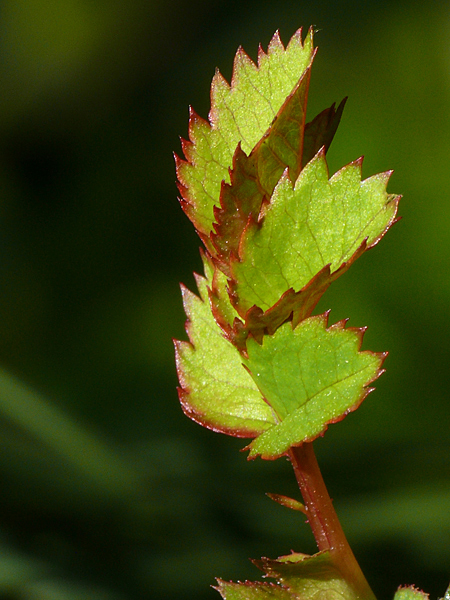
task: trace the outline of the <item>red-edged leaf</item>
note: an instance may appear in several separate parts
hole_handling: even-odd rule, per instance
[[[307,98],[313,54],[310,63],[292,92],[286,99],[269,129],[247,158],[239,143],[233,159],[233,168],[230,174],[230,184],[223,182],[221,191],[220,208],[215,208],[214,213],[217,222],[214,226],[215,232],[210,235],[217,252],[217,257],[222,269],[229,275],[230,271],[228,265],[231,254],[237,257],[240,238],[250,215],[257,220],[263,200],[269,200],[277,183],[286,168],[292,181],[296,180],[301,170]]]
[[[271,411],[248,372],[243,367],[241,357],[237,349],[224,337],[212,314],[208,298],[208,286],[212,277],[212,264],[204,257],[205,273],[208,279],[196,275],[200,298],[182,286],[184,308],[188,319],[186,327],[190,342],[175,341],[175,346],[177,369],[180,384],[179,393],[180,401],[185,414],[198,423],[210,429],[237,437],[253,437],[263,432],[275,422]]]
[[[359,596],[345,579],[340,571],[334,564],[329,553],[325,552],[311,556],[295,553],[280,557],[276,560],[264,558],[258,561],[251,561],[264,572],[266,577],[275,579],[276,583],[245,582],[241,583],[226,582],[219,579],[217,589],[225,600],[263,600],[267,599],[280,600],[358,600]]]
[[[177,174],[182,206],[210,251],[212,251],[209,236],[215,222],[214,207],[220,207],[219,200],[222,182],[230,182],[229,171],[233,163],[233,156],[239,143],[247,156],[265,135],[281,107],[289,96],[310,64],[313,54],[312,29],[302,43],[301,30],[297,31],[285,49],[277,32],[273,37],[266,53],[260,48],[258,54],[258,65],[254,64],[245,52],[240,48],[235,56],[231,86],[217,71],[213,79],[211,90],[211,107],[208,123],[191,110],[189,124],[189,141],[181,141],[186,161],[176,157]],[[283,132],[283,138],[291,144],[297,133]],[[278,151],[277,144],[273,141],[273,149]]]
[[[314,600],[325,598],[348,600],[357,600],[358,595],[344,578],[328,552],[322,552],[312,556],[296,553],[280,557],[276,560],[263,558],[259,561],[251,561],[264,572],[267,577],[274,578],[286,590],[290,592],[292,600]]]
[[[333,139],[339,124],[347,98],[344,98],[335,111],[335,103],[330,107],[318,114],[311,122],[307,123],[305,127],[303,148],[302,167],[306,165],[317,153],[323,147],[327,151]]]
[[[249,309],[256,305],[265,312],[273,307],[290,288],[297,292],[302,290],[329,264],[331,276],[343,273],[363,249],[374,246],[386,232],[395,220],[399,197],[387,194],[386,187],[390,173],[382,173],[361,181],[361,160],[354,161],[329,178],[323,148],[302,171],[294,186],[285,173],[276,187],[269,204],[264,206],[260,223],[249,222],[241,237],[238,258],[232,260],[232,277],[229,285],[232,302],[244,320]]]
[[[365,329],[345,328],[346,322],[342,321],[328,327],[328,313],[302,320],[294,330],[289,322],[278,328],[274,335],[265,336],[262,345],[251,339],[247,343],[248,358],[243,361],[268,404],[272,408],[277,424],[268,429],[249,444],[250,458],[257,456],[271,460],[287,453],[291,447],[312,441],[325,432],[329,424],[338,422],[358,407],[372,389],[368,386],[383,372],[382,365],[387,354],[360,350]]]
[[[235,583],[217,579],[218,585],[215,589],[219,592],[224,600],[295,600],[289,591],[274,583],[249,582],[249,581]]]

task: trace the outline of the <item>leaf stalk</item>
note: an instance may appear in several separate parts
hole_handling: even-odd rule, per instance
[[[328,552],[333,562],[347,582],[353,589],[358,599],[365,600],[375,600],[375,596],[372,591],[351,549],[343,530],[325,484],[315,455],[312,442],[290,448],[289,455],[305,505],[306,514],[320,552]]]

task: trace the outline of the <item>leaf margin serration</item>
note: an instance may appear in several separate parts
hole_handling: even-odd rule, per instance
[[[334,563],[330,551],[323,551],[312,555],[293,552],[289,555],[281,556],[276,559],[263,558],[250,561],[264,573],[264,577],[274,579],[276,583],[270,582],[249,581],[239,582],[227,582],[220,578],[217,579],[218,586],[213,586],[222,596],[223,600],[255,600],[269,598],[276,600],[313,600],[323,597],[334,600],[341,598],[348,600],[357,600],[359,596],[346,580],[338,567]]]
[[[307,287],[313,278],[330,263],[324,261],[316,270],[311,272],[311,276],[300,285],[296,291],[294,285],[289,286],[286,279],[286,288],[281,290],[268,301],[258,302],[258,298],[244,299],[240,290],[239,278],[245,276],[245,270],[251,262],[251,255],[247,256],[251,238],[261,235],[267,215],[273,216],[274,210],[279,210],[280,202],[278,198],[284,191],[291,193],[293,197],[301,191],[300,187],[312,168],[316,164],[327,173],[327,183],[330,188],[339,181],[339,177],[343,177],[347,171],[353,168],[361,174],[363,157],[349,163],[340,169],[330,177],[323,147],[302,171],[294,185],[290,180],[286,172],[282,176],[276,187],[270,204],[265,205],[258,223],[250,220],[240,239],[239,256],[234,258],[231,267],[231,277],[229,281],[229,292],[232,303],[242,319],[246,319],[248,311],[255,307],[260,308],[264,313],[272,308],[286,292],[292,288],[296,294]],[[397,215],[398,205],[401,196],[388,193],[386,189],[392,171],[388,171],[373,175],[363,180],[360,174],[360,191],[370,183],[378,181],[382,184],[386,200],[383,206],[384,210],[391,209],[391,215],[388,221],[374,238],[364,245],[364,238],[360,237],[360,242],[352,254],[331,272],[332,281],[345,272],[352,263],[366,250],[374,247],[398,219]],[[256,274],[264,269],[257,269],[254,264],[250,267]],[[274,287],[273,282],[266,285],[272,293]],[[291,266],[291,272],[299,273],[298,269]],[[275,209],[275,201],[279,204]],[[263,277],[267,279],[267,273]],[[282,278],[286,276],[282,273]]]
[[[221,184],[223,180],[229,182],[228,170],[232,165],[232,158],[239,141],[246,152],[250,152],[266,132],[281,106],[295,86],[310,62],[314,52],[313,43],[313,27],[302,42],[302,28],[296,31],[285,48],[277,31],[269,43],[267,53],[259,45],[257,65],[252,61],[241,47],[236,53],[230,85],[217,69],[211,87],[211,107],[208,117],[208,121],[202,118],[190,107],[188,140],[181,139],[182,150],[185,157],[184,160],[175,154],[176,169],[181,207],[193,223],[206,248],[212,251],[209,234],[213,229],[214,218],[213,207],[218,205]],[[278,51],[285,61],[296,52],[305,53],[304,67],[296,71],[282,87],[284,91],[277,90],[279,106],[273,107],[273,113],[260,127],[259,131],[247,146],[240,137],[235,135],[233,140],[227,140],[225,156],[219,157],[221,151],[208,162],[197,151],[197,147],[202,145],[206,153],[213,153],[217,142],[212,138],[217,137],[218,112],[215,103],[218,89],[233,92],[239,84],[239,77],[243,64],[258,72],[263,70]],[[193,182],[197,182],[209,199],[200,201],[196,194]],[[210,178],[207,172],[212,163],[221,172]],[[195,177],[196,169],[203,170],[203,176]],[[251,106],[250,111],[256,110]],[[209,185],[207,190],[205,184]]]
[[[178,395],[183,412],[193,421],[213,431],[227,434],[235,437],[252,438],[261,433],[273,424],[273,416],[255,384],[243,366],[239,352],[223,335],[213,316],[210,308],[207,288],[208,278],[212,276],[211,265],[204,254],[205,277],[194,273],[200,296],[196,295],[183,285],[181,285],[184,306],[187,318],[186,329],[189,341],[174,340],[176,365],[179,382]],[[198,353],[203,351],[198,344],[198,333],[195,329],[203,318],[211,335],[215,336],[214,350],[222,348],[225,358],[223,362],[222,377],[229,371],[233,371],[232,384],[216,379],[205,369],[204,381],[198,373],[203,369],[195,364],[195,359],[201,359]],[[243,396],[242,409],[232,412],[230,406],[234,406],[229,396],[218,398],[216,404],[209,402],[205,387],[222,385],[229,385],[231,397],[235,392],[238,399],[241,387]],[[261,418],[257,419],[247,414],[258,408]],[[219,410],[228,404],[229,412]],[[207,344],[205,334],[201,343]],[[204,360],[210,360],[207,355],[203,354]],[[202,308],[207,316],[201,314]]]
[[[296,180],[302,168],[304,134],[306,126],[306,110],[312,64],[316,53],[314,48],[310,61],[292,90],[283,102],[266,131],[247,156],[240,140],[233,156],[232,167],[229,168],[229,182],[222,181],[218,203],[213,210],[215,221],[209,237],[216,251],[212,256],[222,270],[229,275],[229,267],[230,257],[238,255],[239,240],[250,219],[257,220],[262,206],[265,202],[269,202],[275,187],[286,168],[292,181]],[[330,113],[339,121],[340,116],[331,109]],[[329,135],[331,144],[333,135],[327,130],[321,133]]]
[[[288,425],[296,420],[302,412],[303,405],[258,436],[253,439],[243,450],[249,450],[248,460],[252,460],[258,456],[265,460],[273,460],[287,454],[290,448],[313,441],[324,434],[330,425],[341,421],[349,414],[357,409],[363,401],[375,388],[369,386],[384,373],[383,364],[388,354],[387,352],[375,352],[368,350],[361,351],[363,340],[367,327],[347,327],[348,319],[344,319],[329,326],[329,310],[322,314],[313,316],[303,321],[294,329],[290,323],[285,324],[286,331],[289,326],[294,333],[300,328],[315,323],[326,332],[341,331],[354,336],[357,343],[356,350],[356,355],[373,356],[379,364],[371,377],[366,379],[354,401],[337,415],[330,418],[321,416],[323,424],[311,434],[301,439],[294,439],[292,435],[283,441],[278,440],[278,445],[271,439],[273,435],[277,436],[289,434]],[[252,372],[251,357],[243,361],[258,386],[257,374]],[[273,336],[266,336],[265,343],[275,344]],[[254,340],[253,346],[255,350],[262,347]],[[271,407],[271,399],[265,396],[266,401]],[[264,391],[260,388],[263,395]]]

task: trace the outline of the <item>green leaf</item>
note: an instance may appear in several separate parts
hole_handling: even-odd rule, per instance
[[[401,586],[396,592],[394,596],[394,600],[429,600],[429,595],[426,593],[413,586]]]
[[[224,600],[264,600],[268,599],[283,600],[296,600],[296,597],[291,594],[288,590],[284,589],[278,585],[273,583],[249,582],[248,581],[241,583],[228,582],[218,579],[218,585],[215,589],[220,593]]]
[[[215,277],[214,281],[220,281],[220,285],[213,285],[211,296],[211,301],[215,317],[218,323],[222,328],[226,336],[241,352],[245,353],[247,339],[250,334],[258,343],[262,343],[264,334],[271,335],[294,313],[293,326],[297,325],[300,321],[309,316],[323,293],[331,283],[335,279],[351,264],[348,263],[331,276],[329,264],[325,267],[299,292],[295,292],[292,288],[283,294],[277,303],[265,311],[256,306],[249,308],[242,322],[237,316],[238,312],[232,308],[233,316],[230,311],[230,300],[227,283],[224,283],[222,276]],[[353,258],[356,258],[364,249],[363,245]]]
[[[283,172],[287,167],[292,181],[296,181],[301,169],[307,98],[310,78],[310,63],[292,92],[286,99],[270,127],[247,158],[239,143],[233,158],[233,168],[230,172],[230,184],[223,182],[220,199],[220,209],[215,208],[214,213],[217,223],[214,224],[215,233],[210,235],[218,256],[223,271],[229,274],[229,263],[231,255],[238,256],[239,250],[239,241],[250,216],[257,220],[263,200],[269,200]]]
[[[271,410],[262,397],[251,377],[242,365],[241,357],[237,349],[223,337],[222,333],[213,316],[208,297],[208,279],[196,275],[200,298],[182,287],[184,305],[188,320],[186,327],[190,342],[175,341],[177,369],[180,383],[179,396],[184,411],[191,419],[213,430],[239,437],[254,437],[273,425],[275,421]],[[205,260],[205,272],[208,278],[212,277],[212,265]]]
[[[313,600],[319,598],[325,598],[329,600],[355,600],[358,596],[344,578],[328,552],[323,552],[312,556],[296,553],[281,557],[277,560],[273,560],[264,558],[259,561],[254,561],[256,565],[263,570],[268,577],[275,578],[286,589],[290,591],[292,599]]]
[[[307,441],[312,441],[324,432],[329,424],[343,419],[346,414],[356,409],[371,390],[367,386],[382,373],[381,368],[385,355],[360,350],[364,329],[345,328],[345,320],[327,328],[328,314],[305,319],[294,330],[289,322],[281,326],[273,336],[265,336],[262,345],[250,338],[247,344],[248,358],[243,361],[273,412],[278,422],[250,443],[250,458],[260,455],[266,459],[274,459],[288,452],[289,448]]]
[[[212,246],[209,237],[215,219],[213,206],[218,206],[222,181],[230,182],[229,173],[236,148],[240,142],[243,151],[248,155],[265,134],[279,110],[311,62],[314,52],[311,28],[303,44],[301,37],[301,29],[297,31],[285,49],[277,33],[273,36],[266,53],[259,47],[257,67],[241,47],[236,54],[231,84],[227,83],[219,72],[214,75],[211,91],[211,107],[208,123],[191,110],[189,125],[189,141],[182,141],[182,147],[186,160],[176,157],[177,173],[183,208],[196,227],[206,246],[211,250]]]
[[[286,174],[282,177],[274,192],[270,203],[265,208],[261,224],[247,227],[241,239],[239,259],[232,266],[232,279],[230,286],[233,302],[240,315],[245,318],[247,311],[254,305],[265,311],[275,305],[285,293],[292,289],[297,292],[303,288],[329,264],[332,278],[344,272],[365,247],[372,247],[378,242],[395,220],[399,197],[386,194],[386,186],[391,173],[382,173],[361,181],[361,159],[341,169],[330,180],[323,150],[301,171],[294,187]],[[324,290],[330,284],[328,280],[324,285]]]
[[[217,589],[225,600],[256,600],[270,598],[278,600],[316,600],[321,597],[327,600],[355,600],[359,597],[345,580],[339,570],[332,562],[329,553],[325,552],[310,556],[296,553],[273,560],[264,558],[260,561],[253,561],[257,566],[263,570],[266,576],[276,579],[277,583],[246,582],[242,583],[225,582],[219,579]]]
[[[329,284],[344,272],[365,249],[376,244],[394,221],[399,198],[385,192],[390,172],[361,181],[361,160],[349,164],[329,179],[325,155],[340,120],[345,100],[335,109],[334,104],[305,125],[306,100],[314,51],[311,31],[303,44],[298,30],[285,50],[276,33],[266,55],[260,48],[257,67],[240,48],[236,55],[231,86],[217,72],[212,85],[212,103],[208,123],[191,113],[189,142],[182,142],[187,161],[176,161],[184,208],[196,226],[208,250],[205,260],[206,279],[197,277],[201,299],[184,288],[184,305],[189,319],[187,327],[190,342],[176,342],[181,404],[187,415],[205,426],[241,437],[260,436],[250,444],[251,456],[274,458],[289,451],[290,446],[314,439],[331,423],[355,408],[368,392],[365,386],[378,376],[383,355],[359,353],[362,331],[345,330],[342,323],[326,330],[326,317],[308,318]],[[318,362],[327,372],[305,388],[304,373],[313,379]],[[282,379],[286,379],[286,400],[280,396]],[[324,376],[344,372],[346,380]],[[282,343],[283,351],[278,358],[273,348]],[[344,353],[353,347],[352,362]],[[318,146],[321,150],[304,166]],[[284,363],[276,374],[273,365]],[[355,372],[346,372],[355,363]]]

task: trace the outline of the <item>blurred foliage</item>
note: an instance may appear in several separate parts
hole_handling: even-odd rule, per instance
[[[332,308],[333,321],[350,316],[350,325],[368,325],[366,347],[390,351],[386,373],[361,408],[316,443],[319,460],[348,537],[376,594],[390,598],[399,584],[414,583],[434,596],[443,595],[450,575],[450,438],[448,357],[450,353],[450,211],[447,158],[450,150],[450,13],[447,2],[357,2],[353,0],[228,2],[121,0],[3,0],[0,15],[0,288],[0,473],[0,599],[47,600],[163,598],[182,600],[216,598],[212,576],[239,579],[258,576],[247,557],[274,556],[294,550],[314,552],[314,542],[302,518],[268,501],[263,492],[297,495],[294,478],[286,461],[249,463],[238,450],[244,443],[206,431],[185,419],[178,405],[171,337],[184,337],[178,280],[193,288],[192,270],[201,269],[196,236],[177,204],[172,150],[179,152],[178,134],[187,135],[187,105],[207,116],[209,82],[217,65],[229,77],[233,54],[240,43],[255,57],[258,41],[266,45],[277,27],[286,42],[299,25],[316,25],[319,50],[313,73],[309,107],[312,115],[348,94],[342,125],[329,154],[332,171],[365,153],[364,176],[394,167],[389,191],[404,194],[400,212],[404,218],[378,248],[364,257],[323,297],[321,308]]]

